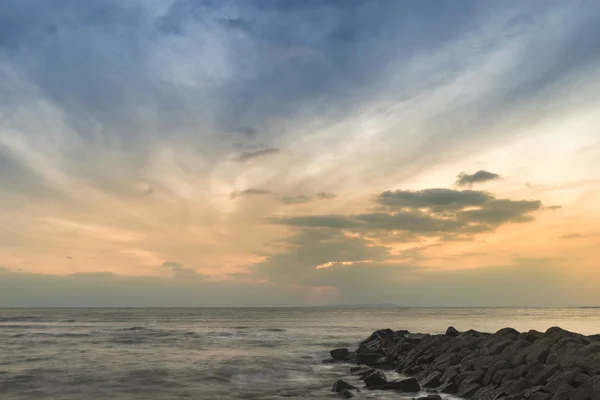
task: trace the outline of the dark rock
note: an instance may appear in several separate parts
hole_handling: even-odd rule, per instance
[[[418,382],[415,378],[409,378],[407,379],[399,380],[385,383],[383,385],[385,390],[394,390],[402,392],[420,392],[421,388]]]
[[[339,392],[338,391],[338,396],[345,398],[350,398],[354,397],[354,394],[350,391],[346,389]]]
[[[422,386],[428,388],[433,388],[439,386],[441,383],[441,379],[444,374],[442,372],[438,371],[434,371],[425,377],[422,381]]]
[[[500,330],[496,332],[493,336],[499,337],[510,336],[515,338],[520,335],[520,332],[519,332],[513,328],[511,328],[507,327],[507,328],[500,329]]]
[[[543,385],[547,383],[548,379],[552,377],[556,372],[560,371],[560,367],[556,364],[552,364],[547,366],[540,372],[535,375],[531,380],[531,381],[534,386],[539,385]]]
[[[525,334],[524,340],[530,343],[533,343],[542,336],[542,333],[538,331],[534,330],[531,330]]]
[[[534,394],[538,392],[543,391],[543,386],[539,385],[526,390],[527,391],[523,392],[523,397],[528,398],[532,396]]]
[[[513,371],[509,369],[503,369],[495,372],[492,377],[492,382],[496,384],[500,384],[500,383],[504,382],[505,378],[510,377]]]
[[[569,400],[570,395],[573,391],[573,389],[570,385],[564,384],[558,388],[554,394],[551,399],[554,400]]]
[[[429,395],[421,397],[420,397],[416,400],[442,400],[442,398],[440,395],[436,394],[429,394]]]
[[[475,383],[472,383],[459,390],[457,394],[458,397],[468,398],[472,396],[479,390],[480,390],[481,386]]]
[[[490,366],[485,375],[482,381],[483,385],[488,385],[493,382],[493,377],[496,372],[502,370],[506,370],[510,369],[510,364],[508,361],[504,360],[499,360]],[[500,383],[501,377],[500,378],[496,383]]]
[[[592,335],[589,335],[588,338],[590,338],[592,340],[596,341],[600,341],[600,334],[596,334]]]
[[[356,354],[366,354],[371,352],[371,350],[365,345],[360,345],[356,351]]]
[[[458,386],[456,383],[452,382],[447,382],[439,387],[437,390],[441,393],[448,394],[456,394],[458,390]]]
[[[490,344],[489,351],[489,355],[493,356],[496,355],[501,355],[506,348],[507,348],[514,343],[512,339],[508,338],[504,338],[502,339],[497,341],[491,345]]]
[[[456,337],[460,335],[460,333],[457,329],[452,326],[451,326],[447,328],[445,335],[448,336],[452,337]]]
[[[535,393],[529,397],[529,400],[550,400],[552,399],[552,395],[548,393],[542,392],[537,392]]]
[[[546,369],[546,364],[542,363],[538,361],[534,361],[536,362],[531,362],[527,363],[527,371],[525,375],[526,378],[531,380]]]
[[[358,388],[342,380],[338,380],[333,384],[332,391],[337,393],[346,390],[357,390],[358,392]]]
[[[383,372],[379,371],[376,371],[366,376],[363,380],[364,382],[367,387],[372,386],[380,386],[386,383],[387,383],[387,378]]]
[[[573,369],[565,372],[561,372],[557,373],[551,377],[548,381],[545,386],[545,391],[552,393],[556,392],[561,386],[566,385],[570,385],[581,371],[577,369]]]
[[[532,388],[531,382],[525,378],[521,378],[517,380],[506,381],[497,389],[501,392],[510,396],[523,392],[528,389]]]
[[[383,357],[379,354],[375,353],[367,353],[365,354],[357,354],[356,357],[356,363],[360,365],[367,365],[371,366],[381,362]]]
[[[465,377],[461,377],[462,374],[457,377],[456,381],[461,387],[466,386],[468,386],[474,383],[481,384],[482,381],[486,373],[482,370],[475,370],[477,371],[469,372],[465,373]]]
[[[472,396],[473,400],[494,400],[497,394],[496,388],[493,386],[489,386],[487,387],[483,387]]]
[[[344,360],[346,356],[348,356],[350,352],[347,348],[337,348],[339,349],[334,349],[330,351],[330,354],[333,359],[338,361],[342,361]]]

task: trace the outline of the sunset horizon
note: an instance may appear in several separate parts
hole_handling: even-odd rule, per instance
[[[0,5],[0,262],[0,307],[299,306],[398,304],[408,307],[456,306],[579,307],[600,305],[600,86],[599,7],[593,3],[540,3],[460,2],[461,8],[445,1],[431,8],[428,2],[247,1],[199,2],[186,0],[54,2],[31,1],[7,1]]]

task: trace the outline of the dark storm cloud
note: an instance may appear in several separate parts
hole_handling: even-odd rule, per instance
[[[473,174],[462,173],[457,176],[456,184],[459,186],[469,186],[474,184],[481,183],[501,179],[500,175],[483,170],[479,170]]]

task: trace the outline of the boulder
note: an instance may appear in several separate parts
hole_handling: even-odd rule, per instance
[[[386,383],[387,383],[387,378],[383,372],[379,371],[376,371],[366,376],[363,380],[365,384],[367,387],[374,386],[380,386]]]
[[[438,392],[446,394],[456,394],[458,390],[458,386],[456,383],[452,382],[448,382],[446,383],[445,383],[439,387],[437,389]]]
[[[455,337],[459,336],[460,334],[460,333],[457,329],[452,326],[448,327],[445,333],[446,336]]]
[[[338,393],[343,391],[346,390],[357,390],[358,392],[358,388],[342,380],[339,380],[334,383],[332,388],[332,392]]]
[[[343,398],[350,398],[354,397],[354,394],[349,390],[346,389],[339,392],[338,391],[338,396],[342,397]]]
[[[532,385],[536,386],[537,385],[545,385],[550,378],[555,374],[560,371],[560,366],[556,364],[547,365],[542,371],[538,373],[531,379]]]
[[[552,399],[552,395],[548,393],[542,392],[541,391],[535,393],[529,397],[529,400],[550,400]]]
[[[442,398],[440,395],[436,394],[429,394],[429,395],[421,397],[420,397],[416,400],[442,400]]]
[[[573,387],[569,385],[565,384],[562,384],[556,391],[552,397],[551,400],[569,400],[570,396],[570,395],[573,391]]]
[[[428,375],[423,379],[422,380],[422,386],[428,388],[434,388],[438,386],[442,383],[441,379],[444,374],[442,372],[438,371],[434,371]]]
[[[420,392],[421,388],[418,382],[415,378],[410,378],[406,379],[389,382],[383,384],[383,388],[387,390],[395,390],[401,392]]]
[[[330,351],[330,354],[333,359],[338,361],[342,361],[346,358],[345,357],[349,355],[350,351],[346,348],[338,348]]]
[[[534,330],[530,330],[524,335],[523,339],[528,342],[531,343],[533,343],[542,336],[542,333],[538,331]]]
[[[382,362],[386,359],[379,354],[375,353],[366,353],[364,354],[357,354],[356,357],[356,363],[360,365],[366,365],[371,366]]]
[[[457,394],[458,397],[467,398],[469,398],[479,391],[481,388],[481,386],[475,383],[472,383],[460,389]]]

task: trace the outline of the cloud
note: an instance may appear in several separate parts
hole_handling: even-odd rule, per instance
[[[256,151],[249,152],[245,152],[238,156],[237,159],[239,161],[244,162],[267,156],[273,155],[280,152],[280,149],[276,148],[266,148],[268,149],[264,149]]]
[[[404,208],[442,210],[456,210],[471,206],[480,206],[488,202],[493,199],[492,195],[486,192],[470,190],[459,191],[450,189],[439,188],[416,191],[408,191],[400,190],[384,192],[377,196],[376,200],[378,203],[391,209],[400,209]]]
[[[302,228],[326,228],[344,230],[368,234],[374,234],[378,232],[389,239],[389,232],[400,232],[447,238],[467,238],[478,233],[490,231],[505,224],[532,221],[532,213],[542,208],[541,201],[497,199],[490,193],[470,190],[460,191],[449,189],[427,189],[419,191],[386,191],[375,197],[375,202],[387,208],[386,212],[380,212],[356,214],[305,215],[277,218],[272,221],[279,224]]]
[[[271,194],[271,191],[265,189],[253,188],[249,188],[244,190],[239,191],[235,191],[230,194],[230,199],[235,199],[240,197],[255,196],[266,195]]]
[[[473,174],[468,174],[464,172],[460,173],[457,177],[456,185],[460,186],[470,186],[475,184],[487,182],[501,179],[500,175],[483,170],[479,170]]]
[[[565,234],[560,236],[560,239],[577,239],[585,237],[583,235],[574,233],[575,234]]]
[[[297,196],[285,196],[280,199],[280,201],[284,204],[289,204],[287,205],[296,204],[301,204],[310,202],[312,199],[311,197],[304,195],[299,195]]]
[[[193,268],[185,267],[179,263],[169,261],[165,261],[160,268],[167,270],[172,273],[173,277],[176,278],[193,279],[204,278],[207,277],[203,274],[198,272]]]
[[[331,229],[316,229],[308,231],[301,231],[286,241],[286,250],[280,253],[271,254],[263,261],[252,266],[251,275],[261,279],[267,277],[275,282],[312,284],[312,278],[318,266],[329,263],[338,263],[345,262],[354,263],[375,262],[387,259],[391,255],[386,247],[373,244],[360,237],[352,237]]]
[[[322,192],[318,192],[316,196],[320,199],[330,200],[335,198],[338,196],[334,193]]]

